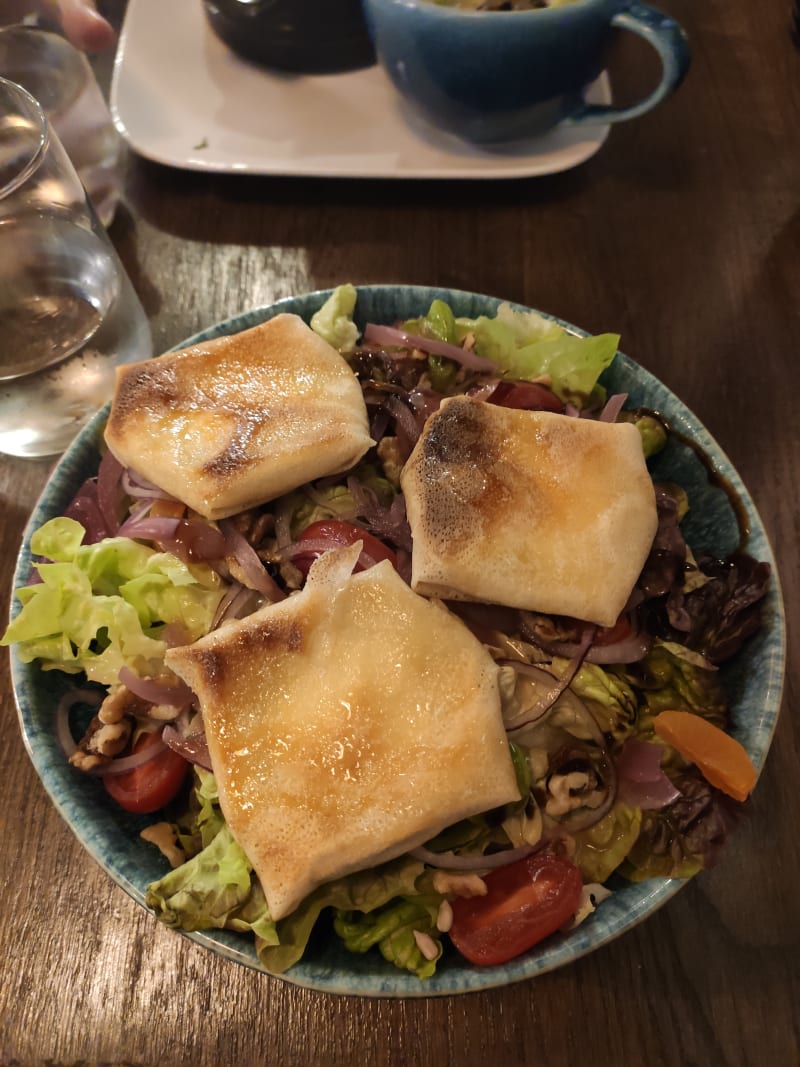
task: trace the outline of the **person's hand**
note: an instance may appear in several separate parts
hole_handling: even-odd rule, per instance
[[[113,46],[116,40],[116,35],[110,24],[97,12],[93,0],[55,0],[55,4],[65,36],[77,47],[85,51],[93,52],[107,49]]]
[[[29,15],[38,15],[60,24],[66,37],[77,47],[88,52],[100,51],[113,47],[116,40],[116,34],[109,23],[97,11],[93,0],[0,0],[0,24],[14,24]]]

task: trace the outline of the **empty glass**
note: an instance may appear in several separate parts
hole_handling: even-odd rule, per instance
[[[116,365],[152,355],[149,325],[137,296],[59,140],[50,127],[41,105],[23,88],[0,77],[0,337],[0,451],[19,456],[53,455],[62,451],[91,415],[112,396]]]

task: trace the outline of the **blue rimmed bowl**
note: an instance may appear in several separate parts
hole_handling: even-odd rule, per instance
[[[655,879],[622,887],[573,933],[554,937],[532,951],[499,967],[476,968],[451,952],[444,957],[435,976],[424,982],[395,968],[376,955],[353,955],[333,939],[314,944],[304,959],[282,977],[287,981],[324,992],[379,997],[421,997],[484,990],[523,980],[564,965],[608,943],[646,918],[679,891],[684,881]],[[693,414],[661,382],[621,352],[602,379],[609,391],[629,393],[629,404],[659,410],[679,434],[693,442],[710,459],[718,476],[738,497],[750,521],[748,552],[773,566],[773,579],[764,609],[764,626],[724,674],[732,705],[733,730],[760,771],[764,764],[779,714],[785,662],[785,623],[779,580],[763,524],[748,493],[724,452]],[[11,649],[12,677],[24,742],[35,767],[56,808],[87,851],[118,885],[144,907],[147,884],[165,874],[166,864],[158,851],[140,839],[139,832],[152,818],[130,816],[108,801],[101,784],[67,765],[53,731],[53,710],[71,683],[65,676],[22,663]],[[725,556],[736,548],[740,531],[727,494],[711,481],[693,449],[673,440],[658,460],[657,477],[679,482],[689,491],[692,507],[686,531],[692,546]],[[97,471],[106,408],[85,427],[56,467],[27,524],[15,574],[15,588],[27,583],[31,570],[30,537],[34,530],[63,511],[83,481]],[[416,286],[359,287],[356,319],[362,327],[368,321],[383,323],[420,316],[436,298],[447,301],[457,315],[494,314],[501,300],[463,291]],[[293,312],[308,320],[330,293],[315,292],[249,311],[205,330],[176,347],[246,329],[281,312]],[[251,940],[243,935],[212,931],[183,935],[231,961],[262,971]],[[584,332],[562,322],[573,333]]]

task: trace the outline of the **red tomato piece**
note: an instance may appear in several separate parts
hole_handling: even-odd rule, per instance
[[[624,614],[619,616],[616,623],[613,626],[604,628],[598,630],[593,640],[593,644],[599,646],[613,645],[630,637],[633,632],[633,628],[629,618]]]
[[[166,748],[150,760],[122,774],[104,776],[103,782],[108,793],[123,809],[131,813],[142,814],[155,812],[174,798],[186,778],[190,765],[184,758],[170,748]],[[160,742],[159,732],[141,734],[134,747],[134,754]]]
[[[557,413],[564,413],[565,404],[547,387],[537,383],[529,382],[500,382],[489,398],[487,402],[501,406],[512,408],[531,410],[545,410]]]
[[[559,855],[534,854],[512,864],[489,872],[484,878],[488,891],[485,896],[457,899],[452,902],[453,918],[450,935],[456,947],[470,962],[481,965],[495,965],[503,963],[524,952],[560,928],[577,911],[582,895],[582,878],[579,868]]]
[[[397,559],[395,553],[372,534],[357,525],[342,520],[330,519],[313,522],[303,531],[298,540],[300,546],[305,542],[314,543],[315,547],[307,553],[301,553],[291,561],[307,576],[311,564],[323,553],[320,547],[321,543],[326,543],[331,548],[351,545],[360,540],[363,544],[363,552],[376,562],[387,560],[397,569]],[[366,569],[360,562],[356,566],[355,571]]]

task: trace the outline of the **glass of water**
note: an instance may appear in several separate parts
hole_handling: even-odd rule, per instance
[[[107,227],[111,222],[121,193],[124,157],[122,140],[115,127],[108,107],[86,56],[60,35],[30,26],[14,25],[0,28],[0,75],[28,90],[42,106],[52,127],[70,158],[101,222]]]
[[[145,313],[64,149],[51,127],[40,104],[21,86],[0,77],[0,355],[0,452],[18,456],[58,455],[92,415],[113,393],[116,365],[149,357],[153,350]]]

